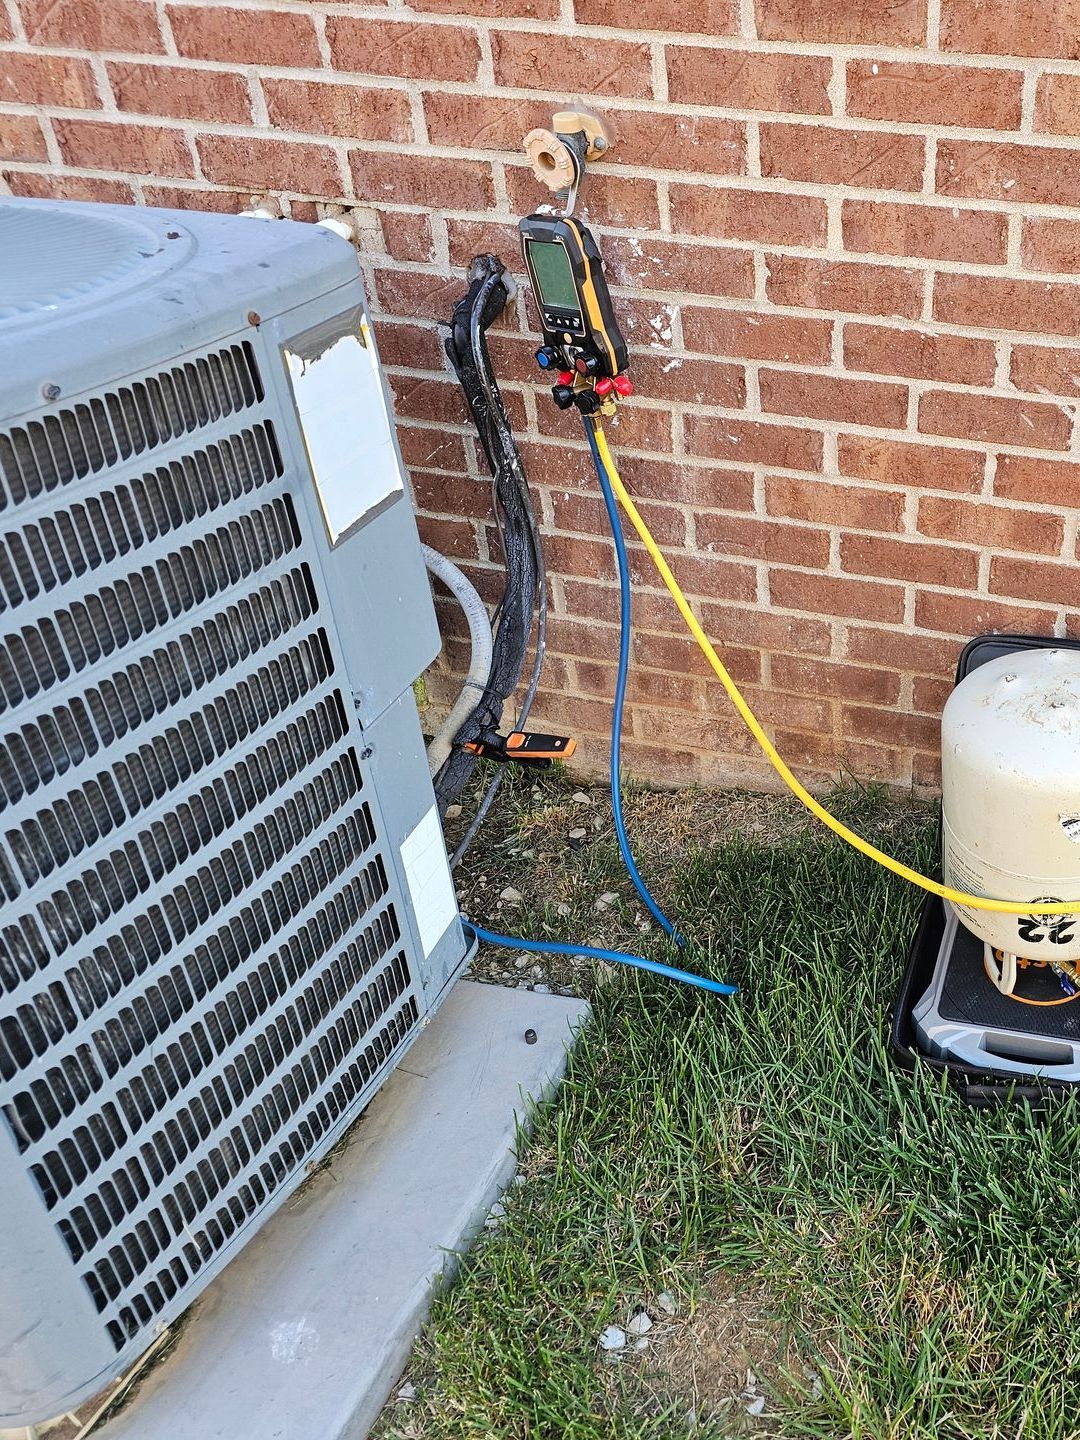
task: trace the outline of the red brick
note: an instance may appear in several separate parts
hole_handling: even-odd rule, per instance
[[[1012,598],[1046,603],[1054,607],[1067,605],[1074,608],[1080,604],[1080,569],[1074,563],[1052,563],[1009,556],[995,555],[991,561],[989,588],[992,593]]]
[[[921,125],[932,124],[1014,131],[1020,124],[1023,76],[1021,72],[951,64],[934,64],[881,60],[858,59],[847,62],[847,113],[853,116]]]
[[[350,157],[353,186],[358,198],[370,204],[422,204],[434,208],[481,211],[494,207],[494,192],[489,165],[469,160],[440,158],[422,155],[353,150]]]
[[[11,41],[14,37],[14,32],[12,22],[8,10],[0,11],[0,40],[5,41]]]
[[[703,172],[714,176],[737,175],[746,173],[746,146],[745,123],[741,120],[698,114],[684,115],[613,109],[605,107],[604,114],[618,139],[610,158],[614,165],[631,165],[661,170]],[[717,56],[728,52],[712,51]]]
[[[916,592],[915,623],[920,628],[966,638],[988,632],[1021,633],[1052,629],[1055,618],[1054,609],[1036,609],[979,596],[960,596],[927,590]]]
[[[900,428],[906,423],[908,388],[901,384],[887,384],[793,371],[775,371],[763,369],[758,377],[762,409],[768,413],[893,428]]]
[[[762,464],[787,469],[816,471],[821,467],[823,450],[821,434],[817,431],[756,421],[731,419],[713,415],[688,414],[685,418],[686,445],[689,453],[700,457],[732,461],[743,464]]]
[[[321,61],[314,26],[309,16],[292,12],[207,6],[169,5],[167,11],[179,53],[189,58],[263,65],[320,67]]]
[[[919,404],[919,429],[922,433],[952,436],[962,439],[1045,449],[1068,449],[1073,421],[1059,407],[1028,400],[960,392],[934,391],[922,394]]]
[[[746,395],[745,376],[743,366],[689,358],[669,360],[654,354],[635,354],[630,368],[637,395],[659,399],[667,403],[685,403],[706,405],[728,409],[744,408]]]
[[[632,15],[633,30],[699,33],[710,36],[739,34],[739,0],[697,0],[689,6],[682,0],[637,0]],[[606,0],[574,0],[574,12],[577,23],[609,27],[613,20],[612,11]]]
[[[1012,347],[1010,375],[1013,385],[1021,390],[1048,395],[1059,395],[1075,401],[1080,391],[1080,350],[1029,345],[1016,345]]]
[[[588,76],[588,89],[592,94],[647,98],[652,96],[651,52],[647,45],[624,40],[602,39],[517,31],[494,31],[491,36],[496,84],[514,88],[537,89],[564,93],[567,74]]]
[[[988,504],[983,500],[971,501],[939,496],[922,496],[919,503],[918,526],[920,533],[936,539],[957,541],[979,546],[1037,554],[1052,555],[1060,552],[1064,533],[1064,523],[1061,516]]]
[[[457,384],[449,378],[419,377],[395,374],[390,379],[395,401],[396,416],[442,424],[468,424],[469,410],[463,394]]]
[[[686,745],[707,753],[722,748],[724,752],[750,755],[756,748],[745,727],[740,735],[738,719],[733,724],[730,715],[675,713],[669,710],[647,709],[639,707],[634,710],[634,734],[662,745]]]
[[[850,43],[854,44],[923,45],[926,37],[926,0],[756,0],[757,33],[760,39],[814,41],[835,45]]]
[[[974,587],[978,578],[978,555],[971,550],[877,535],[843,535],[840,542],[841,568],[848,573],[961,589]]]
[[[1029,269],[1062,273],[1080,273],[1080,223],[1074,220],[1037,217],[1026,217],[1024,221],[1021,252],[1024,266]]]
[[[434,239],[431,219],[427,214],[396,211],[392,214],[386,212],[381,216],[384,245],[391,258],[398,260],[425,263],[433,261],[435,257]]]
[[[688,460],[667,460],[650,457],[643,459],[627,455],[619,457],[619,467],[623,480],[634,493],[697,507],[731,510],[752,511],[754,507],[754,484],[752,472],[726,468],[706,468]]]
[[[217,183],[237,185],[249,190],[265,189],[290,191],[333,199],[341,197],[342,186],[335,154],[329,147],[312,143],[246,136],[204,135],[196,137],[203,173]]]
[[[204,210],[216,213],[235,214],[246,208],[250,202],[249,197],[229,191],[154,184],[142,184],[143,201],[146,205],[161,208]]]
[[[585,492],[565,488],[567,482],[564,478],[563,488],[556,487],[548,490],[555,528],[560,531],[594,536],[607,534],[608,526],[604,505],[593,483]],[[685,548],[687,539],[687,525],[684,513],[671,505],[657,505],[639,500],[638,507],[655,538],[663,545]],[[647,583],[656,583],[651,574]]]
[[[1034,123],[1036,131],[1068,135],[1080,135],[1080,76],[1073,74],[1047,74],[1038,79]]]
[[[781,724],[789,728],[784,733],[810,731],[817,735],[830,737],[835,729],[834,706],[829,701],[813,695],[804,696],[776,693],[771,686],[767,689],[747,690],[745,697],[757,716],[769,727]],[[726,693],[717,682],[706,687],[711,710],[715,711],[726,699]]]
[[[702,512],[697,514],[695,524],[698,548],[753,560],[762,559],[777,563],[821,569],[828,565],[831,538],[826,530],[747,517]]]
[[[898,670],[927,672],[936,675],[951,675],[955,670],[959,652],[958,647],[952,642],[906,630],[900,631],[848,626],[846,654],[851,660],[885,665]]]
[[[749,254],[738,250],[647,238],[613,236],[605,243],[604,252],[609,283],[632,288],[695,295],[715,295],[749,298],[754,294],[753,264]]]
[[[960,274],[938,274],[934,291],[934,317],[947,323],[996,329],[1075,336],[1080,326],[1080,284],[1028,281],[1007,277],[972,276]]]
[[[844,328],[844,365],[849,370],[973,385],[992,385],[995,373],[996,359],[993,342],[955,335],[850,322]]]
[[[913,686],[912,709],[917,712],[930,714],[939,717],[954,687],[950,680],[927,677],[916,677]]]
[[[343,83],[264,78],[262,82],[270,124],[278,129],[367,140],[408,142],[414,139],[409,100],[405,92],[387,88],[372,88]]]
[[[91,66],[84,60],[38,53],[8,53],[4,54],[0,68],[0,101],[64,108],[98,108],[100,104]]]
[[[693,46],[669,45],[667,51],[669,97],[672,102],[751,110],[822,115],[832,113],[827,90],[833,68],[827,57],[723,50]],[[709,164],[694,167],[716,173]]]
[[[841,474],[888,485],[973,492],[981,490],[985,467],[985,458],[981,453],[930,445],[922,445],[855,435],[839,435],[838,440],[838,467]]]
[[[916,318],[921,312],[924,279],[920,271],[884,266],[768,254],[766,262],[769,273],[766,288],[767,296],[774,304],[824,310]]]
[[[650,705],[692,711],[701,709],[701,687],[684,671],[673,673],[644,671],[637,667],[631,670],[627,691],[628,703],[632,706],[643,702]],[[613,691],[617,674],[615,666],[586,660],[579,660],[575,667],[578,687],[583,693],[609,699]]]
[[[841,725],[844,734],[867,740],[881,741],[906,747],[914,746],[924,749],[939,745],[939,723],[936,719],[893,710],[847,704],[843,706]]]
[[[590,176],[584,203],[579,213],[592,224],[600,226],[606,225],[637,229],[654,229],[659,227],[657,188],[654,180],[627,176],[607,171]],[[551,204],[551,193],[540,187],[527,166],[508,167],[505,172],[512,215],[530,214],[540,204]]]
[[[636,403],[621,407],[617,417],[609,426],[609,438],[614,446],[670,454],[672,446],[671,411],[669,407]],[[552,404],[540,404],[538,408],[538,427],[541,435],[578,439],[581,434],[580,418],[572,408],[569,412],[560,411]]]
[[[0,117],[0,159],[26,162],[43,161],[47,159],[46,143],[39,121],[32,116],[2,113]]]
[[[1076,204],[1075,158],[1058,149],[1045,146],[966,140],[940,140],[937,151],[936,188],[940,195],[974,197],[1013,203]]]
[[[814,197],[676,183],[670,186],[673,225],[679,231],[709,238],[740,239],[769,244],[816,246],[823,244],[826,236],[827,218],[825,203]]]
[[[769,572],[770,603],[783,608],[813,612],[832,617],[849,617],[900,624],[904,615],[904,590],[902,586],[861,579],[814,574],[801,571],[771,568]]]
[[[750,565],[713,558],[707,563],[682,555],[671,557],[672,567],[685,592],[693,596],[700,594],[744,606],[751,604],[755,593],[755,569]],[[562,588],[567,614],[606,624],[616,623],[618,617],[618,589],[606,582],[599,583],[578,579],[572,573],[564,577]],[[634,594],[634,626],[638,630],[685,635],[685,627],[665,588],[639,588]],[[643,561],[635,557],[635,573],[645,574]],[[660,586],[654,571],[648,578],[648,585]],[[586,653],[595,653],[595,645],[588,645]],[[712,607],[705,601],[701,609],[707,611]]]
[[[1047,504],[1073,507],[1080,489],[1080,468],[1074,462],[1045,460],[1019,455],[1003,455],[998,457],[993,489],[996,497],[1032,504]]]
[[[58,46],[94,52],[127,51],[142,53],[161,53],[164,49],[153,0],[21,0],[19,5],[30,44]]]
[[[842,207],[844,245],[847,250],[881,254],[991,264],[1005,263],[1007,236],[1007,217],[991,212],[888,202],[845,200]]]
[[[511,152],[517,155],[520,150],[522,136],[531,129],[551,125],[551,108],[548,102],[536,99],[444,92],[427,92],[423,97],[426,124],[430,143],[437,145]]]
[[[450,432],[404,425],[399,428],[398,436],[405,462],[412,473],[413,486],[418,506],[441,513],[460,514],[487,520],[491,514],[491,488],[488,478],[477,480],[463,475],[452,479],[445,474],[427,474],[424,466],[440,471],[462,471],[467,463],[462,437]]]
[[[463,292],[462,277],[401,270],[395,267],[375,270],[375,289],[382,313],[402,319],[425,319],[446,322],[455,304]]]
[[[705,602],[701,607],[702,624],[723,655],[731,644],[751,645],[776,652],[788,651],[804,655],[828,655],[831,645],[831,633],[827,622],[802,616],[781,615],[759,607],[735,608]],[[797,582],[807,578],[794,571],[793,577]]]
[[[431,519],[422,515],[417,517],[421,541],[440,548],[441,553],[458,562],[477,559],[481,554],[475,526],[463,520]]]
[[[125,182],[93,177],[43,174],[24,171],[3,171],[3,176],[12,194],[20,197],[73,200],[117,204],[130,204],[135,202],[134,188]],[[151,187],[146,187],[146,203],[157,203],[150,198]]]
[[[605,108],[604,114],[619,140],[610,158],[611,163],[676,170],[705,170],[714,175],[742,174],[745,170],[745,127],[740,121],[702,115],[679,116]],[[530,129],[551,124],[551,103],[528,98],[432,92],[423,96],[429,138],[433,144],[504,151],[519,156],[521,136]],[[602,178],[602,170],[589,179]]]
[[[893,532],[902,530],[905,505],[903,492],[829,483],[819,478],[807,479],[769,474],[765,482],[765,500],[767,513],[848,529]]]
[[[452,81],[473,81],[481,61],[479,44],[475,30],[463,26],[435,25],[417,21],[393,21],[331,14],[327,17],[326,30],[333,68],[340,71],[382,75],[403,79],[432,79]]]
[[[699,552],[675,556],[670,563],[682,587],[691,595],[719,599],[755,603],[757,596],[756,566],[723,556]],[[669,609],[672,602],[649,558],[641,551],[638,558],[632,555],[632,577],[637,585],[647,585],[662,591],[658,597]]]
[[[830,663],[793,656],[777,655],[773,658],[770,667],[771,684],[781,690],[889,705],[894,704],[899,700],[900,678],[894,669]]]
[[[690,306],[682,311],[683,338],[687,349],[722,355],[825,366],[830,360],[832,325],[830,321],[772,313],[735,311]]]
[[[251,98],[245,78],[238,74],[200,69],[119,61],[107,64],[108,78],[120,110],[141,114],[241,124],[249,123],[252,118]]]
[[[833,184],[870,189],[917,190],[921,188],[924,168],[924,142],[922,136],[776,123],[767,123],[760,126],[761,172],[763,176],[820,184]]]
[[[1080,7],[1075,0],[978,0],[943,0],[941,10],[940,43],[945,50],[1015,56],[1045,56],[1072,59],[1080,58]]]
[[[641,297],[625,291],[618,298],[618,317],[621,330],[632,352],[646,348],[671,355],[673,327],[680,310],[679,304],[665,299]]]
[[[396,366],[418,369],[441,370],[443,363],[443,349],[439,333],[433,329],[414,324],[379,320],[375,327],[377,345],[382,363],[386,366]]]
[[[85,168],[127,172],[135,175],[150,174],[187,178],[194,177],[194,167],[185,136],[180,130],[148,125],[125,124],[58,118],[54,123],[54,131],[65,161],[69,165]]]
[[[417,11],[443,14],[464,15],[495,19],[518,18],[539,20],[556,19],[559,14],[559,0],[410,0],[410,8]]]
[[[635,632],[632,638],[631,662],[634,668],[641,667],[687,674],[702,677],[713,672],[688,631],[681,637]],[[723,658],[726,667],[739,683],[759,681],[761,676],[761,654],[755,650],[725,645]]]
[[[450,219],[446,222],[451,264],[467,268],[473,257],[484,252],[508,256],[512,268],[519,274],[523,273],[523,266],[519,259],[519,243],[516,225],[509,221],[491,221]],[[390,215],[388,228],[392,230],[397,217]],[[530,378],[536,378],[535,364],[528,373]]]

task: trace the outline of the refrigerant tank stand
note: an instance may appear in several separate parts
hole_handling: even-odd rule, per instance
[[[945,883],[962,891],[1046,906],[1080,894],[1080,647],[1073,641],[990,635],[968,644],[942,719],[942,848]],[[1080,1080],[1080,915],[1000,914],[929,900],[896,1014],[898,1036],[907,1022],[905,994],[912,1001],[909,1041],[928,1058],[968,1083],[978,1074],[1072,1086]]]

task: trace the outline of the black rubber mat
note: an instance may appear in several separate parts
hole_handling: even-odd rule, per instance
[[[1004,1030],[1017,1031],[1047,1038],[1077,1040],[1080,1036],[1080,995],[1067,996],[1056,973],[1048,963],[1020,965],[1014,995],[1004,996],[991,981],[985,971],[982,942],[963,926],[957,925],[938,1006],[940,1015],[946,1019]]]

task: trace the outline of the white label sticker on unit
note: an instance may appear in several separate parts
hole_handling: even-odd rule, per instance
[[[361,334],[343,335],[314,358],[285,350],[286,361],[309,458],[331,543],[336,543],[405,492],[374,346]]]
[[[429,957],[432,951],[458,913],[458,906],[451,876],[441,826],[434,805],[402,843],[400,851],[425,958]]]

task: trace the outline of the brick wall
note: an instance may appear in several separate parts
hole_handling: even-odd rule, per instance
[[[602,234],[639,392],[612,432],[626,475],[704,621],[790,760],[813,777],[843,766],[859,776],[933,786],[939,712],[962,638],[988,628],[1080,632],[1077,525],[1080,260],[1080,0],[641,0],[621,6],[590,0],[245,1],[240,7],[151,0],[0,0],[0,166],[11,192],[235,210],[267,194],[300,219],[335,205],[360,206],[364,257],[425,535],[495,589],[497,556],[486,481],[437,337],[472,253],[489,247],[516,264],[515,218],[548,199],[521,162],[520,135],[573,96],[607,115],[619,142],[586,185],[586,214]],[[496,349],[549,538],[552,614],[548,685],[536,718],[579,733],[585,764],[601,765],[616,644],[612,554],[578,429],[534,386],[527,316],[521,300]],[[764,773],[638,550],[637,638],[626,751],[630,768],[655,780],[764,780]]]

